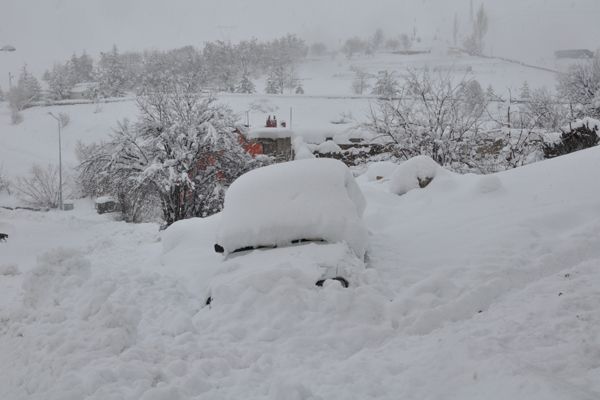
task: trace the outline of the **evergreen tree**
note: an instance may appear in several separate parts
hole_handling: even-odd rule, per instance
[[[249,78],[247,75],[243,75],[242,79],[241,80],[236,89],[237,94],[238,93],[242,93],[251,94],[255,93],[256,89],[254,84]]]
[[[282,66],[278,66],[271,69],[268,74],[266,83],[265,92],[268,94],[283,94],[286,79],[285,78],[285,72]]]
[[[371,93],[381,98],[392,98],[396,96],[399,92],[399,85],[396,79],[393,70],[392,72],[386,70],[382,71],[379,71],[376,82]]]
[[[46,71],[43,78],[48,84],[50,97],[55,100],[68,99],[71,90],[75,84],[76,80],[72,64],[70,62],[64,65],[60,64],[54,64],[52,71]]]

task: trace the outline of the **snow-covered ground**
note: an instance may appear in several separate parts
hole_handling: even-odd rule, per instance
[[[348,290],[334,281],[316,288],[314,273],[324,266],[353,263],[344,244],[307,244],[222,257],[213,250],[222,215],[179,222],[161,233],[156,224],[128,224],[95,214],[91,201],[79,200],[71,212],[36,212],[0,209],[0,232],[9,234],[8,242],[0,242],[0,399],[144,399],[148,400],[213,399],[589,399],[600,399],[600,253],[600,147],[490,176],[458,175],[438,170],[430,186],[395,195],[417,185],[408,178],[421,167],[408,164],[400,171],[389,161],[370,165],[357,180],[368,203],[363,217],[369,232],[366,268],[357,268]],[[314,61],[300,70],[307,95],[219,95],[245,120],[247,111],[252,126],[262,126],[267,114],[289,122],[289,109],[293,108],[293,128],[309,136],[332,136],[352,126],[331,121],[364,118],[373,99],[350,96],[351,64],[375,73],[382,69],[422,68],[425,64],[462,71],[470,67],[484,86],[516,90],[527,79],[531,87],[554,86],[554,74],[493,60],[441,57],[435,54],[403,58],[395,55]],[[70,114],[70,123],[63,131],[63,159],[68,176],[77,162],[74,151],[78,141],[89,143],[103,140],[121,118],[137,119],[134,100],[105,104],[38,107],[23,111],[24,122],[11,126],[5,104],[0,104],[0,168],[11,178],[25,174],[32,164],[56,163],[58,150],[56,123],[47,112]],[[19,204],[17,198],[0,195],[0,206]]]
[[[317,288],[306,265],[343,254],[344,249],[314,244],[254,252],[225,260],[212,250],[221,217],[183,221],[160,233],[156,224],[128,225],[94,213],[91,203],[80,201],[73,212],[0,211],[0,231],[10,234],[8,242],[0,244],[0,397],[4,399],[386,399],[600,399],[600,202],[600,147],[563,157],[491,176],[439,174],[429,186],[398,196],[389,192],[389,165],[378,165],[357,179],[368,201],[364,219],[370,232],[367,267],[348,290],[333,282]],[[204,304],[209,293],[215,297],[210,307]]]

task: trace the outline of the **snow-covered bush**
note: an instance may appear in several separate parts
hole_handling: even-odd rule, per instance
[[[391,177],[390,184],[390,191],[395,194],[402,195],[414,189],[423,188],[429,185],[440,173],[444,173],[444,170],[431,158],[427,156],[417,156],[406,161],[397,167]]]
[[[110,141],[100,146],[100,150],[84,160],[80,169],[84,179],[94,187],[93,174],[103,177],[99,184],[103,192],[117,197],[126,196],[134,205],[151,195],[158,199],[165,223],[169,225],[176,221],[191,217],[204,217],[221,211],[225,190],[232,181],[251,168],[262,165],[264,159],[254,159],[244,151],[240,144],[234,115],[230,109],[216,103],[214,98],[201,96],[198,76],[192,75],[185,77],[166,77],[145,88],[138,98],[140,117],[134,125],[124,121],[112,135]]]
[[[226,193],[225,204],[216,242],[228,253],[242,248],[267,246],[288,245],[294,241],[309,240],[324,240],[331,243],[346,241],[359,257],[363,257],[366,249],[367,233],[362,217],[366,204],[365,200],[349,169],[342,162],[331,159],[322,158],[295,161],[263,167],[244,174],[234,182]]]
[[[600,143],[600,121],[590,118],[579,120],[565,128],[557,141],[548,142],[544,144],[544,154],[545,158],[552,158],[571,153],[577,151],[596,146]]]
[[[44,167],[37,165],[33,165],[28,176],[18,177],[15,181],[13,186],[17,194],[22,200],[35,207],[52,208],[57,208],[59,205],[59,171],[57,166],[51,165]]]

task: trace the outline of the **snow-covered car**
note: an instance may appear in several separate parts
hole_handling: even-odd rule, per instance
[[[233,253],[244,252],[243,263],[261,265],[285,262],[292,264],[301,259],[307,270],[313,268],[311,275],[320,286],[326,279],[338,279],[345,287],[349,285],[354,271],[364,268],[364,259],[367,246],[367,230],[362,218],[367,203],[349,168],[339,160],[321,158],[293,161],[269,166],[250,171],[236,180],[227,191],[219,228],[215,250],[225,254],[229,260]],[[266,250],[248,252],[248,250]]]

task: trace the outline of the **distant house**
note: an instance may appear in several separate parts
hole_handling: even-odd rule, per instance
[[[585,49],[570,49],[566,50],[560,50],[555,52],[555,58],[558,59],[590,59],[594,57],[594,53],[592,51]]]
[[[244,134],[240,135],[240,142],[247,152],[253,156],[263,154],[272,156],[281,161],[288,161],[294,158],[292,146],[292,138],[294,135],[291,129],[285,128],[261,128],[250,130]]]
[[[86,99],[90,98],[90,95],[94,90],[97,84],[94,82],[81,82],[83,83],[78,83],[70,90],[69,95],[69,99],[73,100],[77,100]]]

